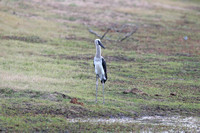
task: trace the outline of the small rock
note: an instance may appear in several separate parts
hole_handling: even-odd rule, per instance
[[[157,94],[154,95],[157,96],[161,96],[163,95]]]
[[[123,91],[123,94],[127,94],[130,93],[130,90],[127,90]]]
[[[176,96],[178,94],[171,92],[170,95],[172,96]]]
[[[186,36],[184,36],[184,40],[188,40],[188,37]]]

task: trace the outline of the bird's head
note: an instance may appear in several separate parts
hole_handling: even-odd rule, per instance
[[[95,39],[95,45],[98,46],[98,45],[105,49],[105,48],[101,42],[100,39]]]

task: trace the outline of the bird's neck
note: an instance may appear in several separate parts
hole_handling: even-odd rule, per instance
[[[101,50],[100,46],[97,45],[96,48],[96,58],[100,58],[101,56]]]

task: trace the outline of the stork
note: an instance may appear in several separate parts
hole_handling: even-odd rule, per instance
[[[104,98],[104,85],[107,79],[107,76],[106,63],[104,59],[101,55],[101,47],[105,49],[105,48],[101,42],[100,39],[96,39],[94,42],[96,46],[96,54],[94,58],[94,64],[96,76],[96,104],[97,102],[98,86],[98,78],[100,79],[102,84],[103,90],[103,104],[105,103]]]

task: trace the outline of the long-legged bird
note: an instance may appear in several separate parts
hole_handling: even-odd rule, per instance
[[[96,48],[96,54],[94,58],[94,64],[96,76],[96,104],[97,102],[98,86],[98,78],[100,79],[102,84],[103,90],[103,104],[105,103],[104,98],[104,85],[107,79],[107,76],[106,63],[104,59],[101,55],[101,47],[105,49],[105,48],[101,42],[100,39],[97,39],[93,42],[95,42]]]

